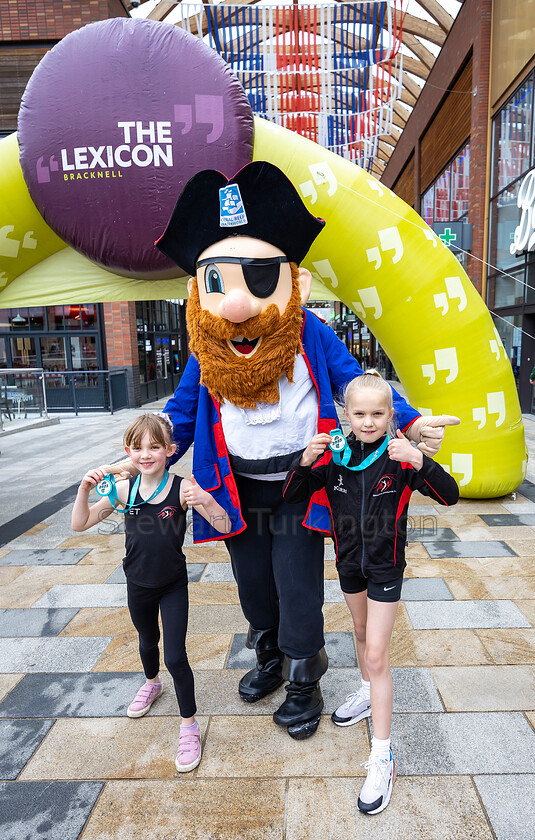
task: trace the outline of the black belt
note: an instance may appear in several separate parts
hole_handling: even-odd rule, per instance
[[[254,475],[265,475],[288,472],[295,460],[300,457],[304,449],[295,452],[263,459],[248,459],[235,455],[229,454],[229,461],[233,472]]]

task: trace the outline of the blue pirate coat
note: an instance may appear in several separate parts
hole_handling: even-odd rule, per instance
[[[174,440],[179,448],[169,463],[175,463],[194,442],[193,473],[198,484],[211,495],[227,512],[231,521],[231,532],[223,535],[216,530],[193,509],[193,535],[195,544],[235,536],[247,527],[242,517],[237,488],[231,468],[221,420],[220,405],[200,382],[200,368],[196,357],[190,356],[179,386],[164,408],[171,418],[174,426]],[[331,329],[309,310],[303,309],[302,341],[304,358],[318,395],[318,433],[329,432],[339,425],[333,395],[342,395],[344,388],[351,379],[363,373],[362,368]],[[325,489],[312,495],[303,525],[330,534],[330,521]],[[420,415],[393,389],[394,406],[399,427],[404,430]]]

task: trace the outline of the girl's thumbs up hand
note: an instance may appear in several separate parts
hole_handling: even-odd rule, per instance
[[[398,429],[396,433],[396,438],[391,439],[388,444],[388,453],[391,460],[409,463],[419,471],[423,463],[423,455],[419,450],[412,446],[409,440],[404,436],[402,432]]]
[[[183,492],[183,497],[188,506],[194,506],[201,505],[208,501],[211,498],[207,492],[201,488],[192,474],[190,479],[184,479],[183,482],[184,487]]]

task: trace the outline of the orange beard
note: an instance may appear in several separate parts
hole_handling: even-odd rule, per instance
[[[284,373],[292,383],[295,356],[303,350],[300,337],[302,324],[301,297],[297,266],[291,263],[292,277],[292,293],[283,315],[273,303],[261,314],[240,323],[234,323],[201,309],[197,285],[193,283],[187,306],[186,316],[191,349],[200,364],[201,382],[219,402],[227,401],[241,408],[255,408],[257,402],[275,403],[279,401],[278,381]],[[227,340],[243,335],[251,339],[262,336],[262,341],[258,349],[250,359],[237,357],[227,344]]]

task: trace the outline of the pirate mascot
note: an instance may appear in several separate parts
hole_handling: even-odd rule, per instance
[[[231,181],[212,169],[196,174],[183,189],[167,228],[156,246],[189,274],[187,320],[192,353],[176,393],[164,407],[173,422],[178,459],[194,443],[193,470],[196,480],[228,511],[233,527],[226,540],[243,612],[250,624],[246,644],[256,652],[257,665],[240,679],[239,693],[244,702],[257,702],[287,681],[286,698],[273,717],[293,738],[307,738],[317,730],[323,703],[319,682],[328,665],[323,632],[323,537],[331,532],[324,490],[302,506],[285,504],[282,497],[283,480],[290,465],[315,433],[330,431],[338,425],[333,395],[363,371],[331,329],[303,306],[310,294],[311,274],[299,265],[325,224],[309,213],[288,178],[271,163],[257,161],[246,165]],[[431,445],[435,452],[444,433],[439,418],[422,418],[394,391],[394,403],[400,428],[410,431],[418,443],[425,423]],[[194,511],[194,542],[222,539],[220,533]]]

